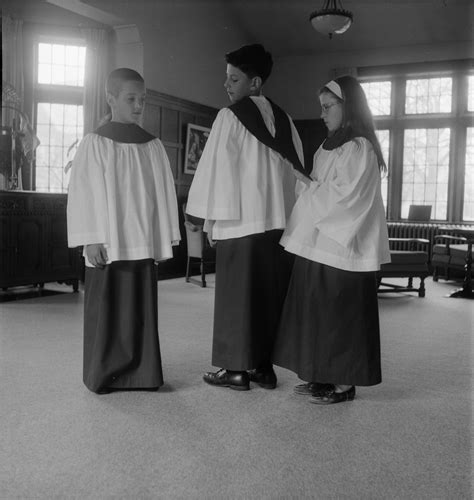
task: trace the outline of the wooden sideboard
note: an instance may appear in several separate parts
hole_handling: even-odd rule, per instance
[[[10,287],[26,285],[42,285],[47,282],[63,282],[73,286],[74,291],[78,291],[78,283],[81,276],[82,266],[81,255],[79,249],[69,249],[67,245],[67,223],[66,216],[67,194],[41,193],[29,191],[0,191],[0,288],[6,289]]]

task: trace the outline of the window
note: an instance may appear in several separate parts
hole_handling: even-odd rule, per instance
[[[449,165],[449,154],[450,129],[422,129],[404,130],[403,184],[401,206],[401,218],[408,218],[409,204],[424,205],[432,205],[432,218],[438,220],[446,220]]]
[[[450,63],[427,63],[379,68],[358,68],[358,75],[372,111],[378,135],[386,162],[390,151],[389,175],[382,185],[384,201],[389,219],[396,220],[407,218],[410,203],[432,205],[432,220],[458,222],[474,220],[474,142],[472,125],[474,116],[474,76],[471,61],[454,61]]]
[[[40,141],[36,154],[35,188],[39,191],[58,192],[66,192],[69,180],[69,174],[65,168],[83,134],[83,94],[86,50],[85,46],[70,42],[42,41],[37,44],[37,58],[35,90],[35,121],[36,133]]]
[[[473,112],[474,110],[474,75],[470,75],[469,77],[468,75],[468,105],[467,107],[468,111]]]
[[[405,113],[410,114],[443,113],[447,113],[451,112],[452,94],[452,78],[427,78],[425,79],[407,80],[406,85],[406,90]]]
[[[388,168],[389,165],[390,138],[390,134],[389,130],[382,130],[378,129],[376,133],[380,143],[383,156]],[[387,214],[388,204],[388,179],[389,171],[388,174],[383,174],[381,181],[381,187],[382,197],[386,212]]]
[[[464,204],[463,208],[464,218],[465,221],[474,221],[474,127],[467,127],[466,149],[465,168],[464,193]]]
[[[362,82],[361,85],[366,95],[369,107],[374,116],[381,116],[390,115],[391,111],[391,97],[392,85],[390,81],[379,81],[375,82]],[[383,156],[388,168],[389,166],[390,134],[390,130],[377,129],[376,133],[381,146]],[[386,173],[381,180],[381,185],[382,197],[387,214],[388,212],[388,177]]]
[[[373,115],[375,116],[386,115],[390,115],[391,111],[391,81],[381,81],[379,82],[367,82],[361,84],[366,95],[369,106]]]

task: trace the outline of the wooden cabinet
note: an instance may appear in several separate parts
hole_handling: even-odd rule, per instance
[[[78,249],[69,249],[67,245],[67,225],[66,214],[67,194],[43,193],[20,191],[1,191],[0,196],[0,287],[5,289],[9,287],[33,284],[41,284],[54,281],[65,282],[72,285],[75,291],[78,289],[78,283],[81,273],[81,257]]]

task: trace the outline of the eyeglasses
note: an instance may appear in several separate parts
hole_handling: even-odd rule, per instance
[[[323,113],[327,113],[329,110],[331,108],[336,105],[341,104],[338,102],[332,102],[334,103],[325,104],[321,105],[321,108]]]

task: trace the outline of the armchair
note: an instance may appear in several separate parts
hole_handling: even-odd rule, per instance
[[[430,275],[429,264],[429,251],[430,241],[422,238],[388,238],[391,245],[391,263],[383,264],[377,273],[378,287],[378,293],[399,292],[408,292],[417,291],[419,297],[425,297],[425,288],[424,281],[426,277]],[[408,282],[407,286],[388,283],[382,280],[383,278],[407,278]],[[419,288],[413,287],[413,278],[420,278],[420,283]],[[408,248],[407,250],[392,249],[396,245]]]
[[[464,270],[467,250],[466,238],[461,236],[455,236],[444,234],[434,236],[434,243],[432,253],[433,281],[438,281],[439,277],[449,280],[453,277],[460,275],[461,277]]]
[[[454,233],[454,235],[445,234],[441,234],[435,237],[436,244],[433,249],[434,280],[437,281],[439,273],[439,267],[443,267],[447,279],[450,279],[452,271],[457,272],[462,271],[463,275],[463,287],[450,294],[450,297],[460,297],[474,299],[474,291],[472,287],[472,272],[473,256],[474,234],[474,227],[466,227],[462,228],[445,226],[447,227],[440,227],[440,231]]]

